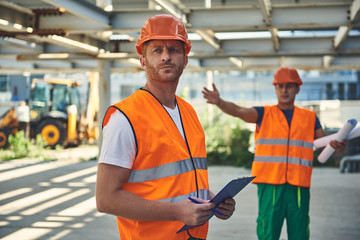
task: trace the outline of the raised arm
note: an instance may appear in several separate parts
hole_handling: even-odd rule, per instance
[[[215,84],[213,82],[213,91],[209,90],[205,86],[202,92],[205,99],[207,99],[207,103],[213,104],[219,107],[223,112],[232,116],[237,117],[247,122],[252,123],[256,123],[258,116],[257,111],[253,108],[248,108],[242,107],[231,102],[223,100],[220,96],[219,92],[217,89]]]
[[[97,180],[96,185],[96,198],[97,208],[99,212],[106,213],[128,219],[143,221],[180,221],[186,224],[195,226],[204,222],[209,216],[211,212],[210,208],[214,207],[214,203],[210,203],[206,201],[202,204],[196,204],[187,199],[177,203],[171,203],[148,200],[122,189],[123,184],[127,181],[130,171],[129,169],[107,164],[100,163],[98,166]]]

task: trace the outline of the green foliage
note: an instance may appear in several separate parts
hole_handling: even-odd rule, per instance
[[[29,142],[25,137],[24,131],[19,131],[14,135],[10,134],[8,139],[10,146],[10,148],[14,154],[14,158],[22,158],[26,156],[29,152],[29,147],[30,143]]]
[[[227,115],[216,109],[214,109],[213,116],[209,118],[209,112],[206,113],[200,118],[205,132],[206,138],[207,157],[209,165],[229,165],[250,168],[253,160],[253,154],[248,150],[250,145],[249,140],[252,132],[247,129],[242,129],[241,126],[242,121],[236,118]]]
[[[26,139],[24,131],[19,131],[14,135],[9,135],[9,143],[10,145],[9,150],[11,151],[1,150],[0,160],[7,160],[23,158],[27,157],[30,158],[36,158],[42,160],[52,160],[52,158],[47,156],[44,151],[45,151],[46,144],[42,139],[40,134],[37,135],[35,140],[33,143],[28,139]]]
[[[46,146],[46,144],[43,140],[41,136],[41,134],[38,134],[36,135],[35,144],[38,149],[44,149]]]
[[[231,153],[229,157],[230,160],[233,161],[233,165],[238,166],[242,166],[246,168],[251,168],[252,161],[254,157],[254,154],[248,151],[249,147],[250,147],[249,140],[252,132],[247,129],[241,129],[239,125],[237,125],[233,130],[230,140],[230,145]]]
[[[181,91],[179,96],[183,99],[186,99],[188,97],[189,93],[189,87],[184,87]]]

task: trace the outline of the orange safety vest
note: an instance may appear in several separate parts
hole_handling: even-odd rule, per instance
[[[208,200],[210,199],[204,131],[193,108],[187,102],[176,96],[178,106],[185,135],[185,142],[174,122],[160,102],[148,91],[141,89],[126,99],[109,108],[103,122],[103,127],[107,123],[112,113],[118,109],[128,118],[133,130],[137,147],[137,153],[127,182],[123,185],[123,189],[149,200],[169,202],[180,202],[192,196]],[[121,240],[174,239],[184,240],[189,238],[188,232],[175,233],[185,224],[179,221],[135,221],[117,217],[118,226]],[[208,230],[208,223],[189,230],[192,237],[206,239]]]
[[[264,114],[260,129],[256,126],[255,137],[256,146],[255,151],[255,157],[252,166],[252,176],[256,176],[252,183],[281,184],[288,183],[295,186],[310,187],[313,162],[313,146],[316,116],[315,112],[295,106],[290,127],[284,114],[279,107],[275,106],[264,106]]]

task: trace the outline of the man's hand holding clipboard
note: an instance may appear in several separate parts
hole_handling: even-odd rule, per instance
[[[232,180],[214,197],[209,201],[215,203],[215,208],[226,199],[231,198],[232,198],[236,195],[246,186],[256,177],[254,176],[250,177],[247,177],[239,178]],[[193,228],[198,226],[194,226],[184,225],[177,233]],[[207,222],[215,213],[214,214],[214,210],[210,215],[209,217],[203,224]]]

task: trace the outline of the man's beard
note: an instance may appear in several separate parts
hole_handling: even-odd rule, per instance
[[[147,73],[152,79],[155,79],[167,81],[171,81],[178,80],[180,77],[183,71],[183,69],[182,65],[177,66],[177,65],[170,63],[163,63],[156,67],[155,67],[152,65],[146,60],[145,59],[146,63]],[[160,68],[164,67],[162,66],[166,66],[169,65],[174,68],[170,70],[172,71],[171,78],[167,75],[166,70]],[[162,74],[159,72],[161,71],[165,72]]]

